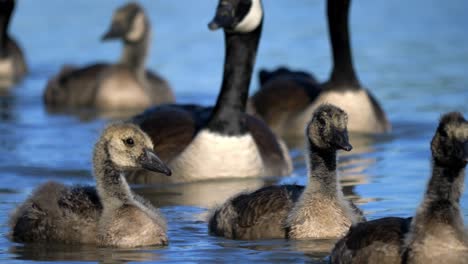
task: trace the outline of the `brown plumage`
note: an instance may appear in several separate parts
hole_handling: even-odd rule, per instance
[[[173,102],[174,96],[167,82],[158,75],[145,69],[145,63],[150,41],[150,25],[142,7],[135,3],[130,3],[116,10],[111,27],[107,33],[103,36],[103,40],[116,39],[121,39],[125,45],[120,61],[115,64],[99,63],[81,68],[67,65],[55,76],[50,79],[44,93],[44,100],[48,109],[52,111],[59,111],[86,108],[95,108],[103,110],[122,110],[143,109],[152,105]]]
[[[293,71],[283,67],[273,71],[262,70],[260,73],[261,87],[249,100],[249,112],[263,118],[275,133],[285,138],[301,136],[303,128],[307,123],[314,110],[323,103],[330,103],[339,107],[348,113],[349,117],[348,129],[353,132],[372,133],[381,133],[389,131],[391,127],[383,110],[373,95],[361,85],[356,74],[353,66],[350,42],[348,30],[348,15],[351,0],[327,0],[327,7],[330,41],[333,54],[333,68],[329,80],[319,84],[311,74],[301,71]]]
[[[209,232],[214,235],[234,239],[265,239],[269,238],[314,239],[339,237],[353,223],[363,221],[362,212],[350,202],[343,199],[343,195],[336,177],[336,150],[341,149],[350,150],[346,128],[346,114],[338,108],[325,104],[316,111],[306,130],[310,153],[307,157],[309,164],[309,183],[306,187],[295,185],[272,186],[263,188],[248,194],[241,194],[229,200],[215,210],[209,222]]]
[[[164,220],[157,210],[151,204],[132,192],[125,180],[124,175],[130,171],[140,168],[148,169],[170,175],[170,171],[151,150],[153,146],[149,137],[134,125],[126,124],[115,124],[108,127],[103,133],[95,147],[94,158],[94,173],[96,181],[96,188],[88,186],[66,186],[59,183],[49,182],[41,186],[22,204],[15,210],[10,219],[11,232],[10,237],[17,242],[57,242],[69,244],[95,244],[103,246],[130,247],[167,244],[166,225]]]
[[[331,255],[331,263],[381,263],[386,264],[409,263],[465,263],[468,256],[468,239],[465,232],[463,221],[459,206],[460,198],[463,189],[466,165],[468,161],[468,123],[460,113],[447,113],[442,118],[431,143],[432,159],[432,174],[423,200],[413,218],[403,218],[389,217],[358,224],[350,229],[347,235],[336,244]]]

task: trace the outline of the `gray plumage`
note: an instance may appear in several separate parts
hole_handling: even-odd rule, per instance
[[[11,16],[14,10],[15,4],[15,0],[5,0],[0,2],[0,89],[6,89],[11,87],[23,78],[27,72],[27,65],[22,51],[15,39],[11,37],[8,31]]]
[[[18,242],[58,242],[70,244],[96,244],[104,246],[131,247],[150,245],[162,245],[167,244],[166,225],[162,216],[151,204],[132,192],[125,180],[124,174],[135,169],[142,168],[160,172],[170,175],[170,171],[151,150],[153,146],[148,136],[134,125],[126,124],[116,124],[108,127],[103,133],[95,148],[94,155],[94,172],[96,180],[96,188],[89,186],[66,186],[59,183],[49,182],[41,186],[22,204],[15,211],[10,218],[11,238]]]
[[[375,220],[353,226],[345,237],[336,243],[331,255],[331,263],[381,263],[385,264],[408,263],[465,263],[468,256],[468,242],[464,229],[463,221],[459,206],[459,200],[463,189],[464,177],[464,169],[468,161],[468,124],[460,113],[449,113],[443,116],[431,143],[432,157],[432,175],[428,185],[424,199],[418,209],[415,218],[405,218],[389,217]]]
[[[57,76],[50,79],[44,93],[44,101],[49,110],[63,110],[81,108],[96,108],[106,110],[133,109],[143,109],[152,105],[173,102],[174,96],[167,82],[158,75],[145,69],[145,63],[150,42],[151,31],[150,24],[142,7],[135,3],[130,3],[116,10],[109,31],[103,36],[102,40],[121,39],[124,45],[123,53],[119,62],[115,64],[98,63],[81,68],[70,66],[64,66]]]
[[[364,217],[358,208],[348,201],[344,200],[336,175],[336,153],[338,149],[351,150],[346,129],[347,116],[342,110],[330,105],[322,105],[315,113],[306,130],[309,147],[307,158],[309,167],[309,183],[306,187],[295,185],[287,185],[266,187],[249,194],[241,194],[229,200],[223,205],[215,210],[209,222],[209,232],[214,235],[235,239],[251,239],[284,238],[298,239],[331,238],[338,237],[346,231],[352,223],[363,221]]]

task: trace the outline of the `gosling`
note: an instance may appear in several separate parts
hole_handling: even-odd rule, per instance
[[[377,263],[388,264],[411,263],[466,263],[468,255],[468,239],[464,230],[463,220],[459,204],[464,185],[465,169],[468,162],[468,123],[460,113],[452,112],[446,114],[442,117],[431,143],[432,159],[432,174],[423,200],[418,209],[415,218],[387,217],[359,224],[351,228],[346,236],[336,243],[331,255],[331,263]]]
[[[136,169],[145,169],[171,175],[171,171],[156,155],[152,150],[153,145],[149,137],[135,125],[129,124],[113,124],[106,128],[95,146],[93,159],[96,188],[88,186],[74,186],[70,187],[54,182],[47,183],[38,188],[25,202],[16,209],[10,220],[11,231],[10,236],[15,242],[57,242],[71,244],[95,244],[100,246],[119,247],[135,247],[151,245],[166,245],[168,241],[165,221],[156,208],[142,198],[134,194],[125,180],[125,175],[129,172]]]
[[[308,145],[308,153],[307,157],[308,165],[309,182],[307,186],[291,185],[272,186],[263,188],[251,193],[238,195],[227,202],[215,211],[209,222],[209,231],[212,235],[221,236],[232,239],[241,239],[245,240],[279,238],[302,239],[314,239],[337,238],[343,235],[351,225],[365,220],[362,213],[354,204],[344,199],[337,177],[337,150],[351,151],[352,147],[348,141],[347,124],[347,114],[342,110],[332,105],[324,104],[315,111],[305,131]]]

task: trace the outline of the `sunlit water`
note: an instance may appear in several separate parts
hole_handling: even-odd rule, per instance
[[[85,119],[74,116],[48,114],[44,109],[41,96],[47,79],[65,63],[84,64],[99,61],[115,61],[120,51],[120,44],[100,44],[99,38],[109,24],[112,10],[124,1],[20,1],[13,19],[12,31],[25,49],[30,68],[30,75],[10,93],[0,97],[0,262],[49,261],[158,261],[188,263],[204,262],[311,263],[323,261],[330,245],[329,241],[305,242],[277,240],[255,241],[234,241],[208,236],[205,219],[211,207],[240,191],[274,183],[276,179],[165,186],[134,186],[134,190],[148,198],[161,209],[168,221],[170,245],[162,248],[118,249],[95,248],[91,246],[67,247],[60,245],[24,245],[8,241],[8,216],[14,207],[27,198],[34,188],[45,181],[53,180],[71,184],[94,184],[90,172],[92,147],[107,119]],[[354,151],[340,159],[340,170],[346,195],[357,201],[369,219],[387,216],[411,216],[422,196],[429,173],[429,142],[441,113],[457,109],[468,115],[468,35],[466,31],[468,5],[466,1],[406,0],[382,1],[360,0],[353,3],[351,19],[354,59],[361,80],[379,99],[393,124],[393,133],[382,137],[353,139]],[[221,32],[209,32],[206,25],[213,15],[217,1],[161,1],[143,1],[155,27],[149,67],[158,71],[170,81],[180,102],[213,104],[220,86],[223,58],[223,41]],[[256,68],[265,67],[271,68],[283,64],[313,72],[321,81],[326,79],[331,68],[323,1],[302,0],[288,1],[265,0],[266,17]],[[292,150],[295,169],[292,177],[280,179],[281,183],[306,183],[306,171],[301,150]],[[468,215],[467,194],[462,199],[463,214]],[[256,75],[251,90],[258,88]]]

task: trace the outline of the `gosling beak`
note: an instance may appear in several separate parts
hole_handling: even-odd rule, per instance
[[[350,151],[351,151],[353,147],[352,146],[349,142],[348,134],[347,131],[343,131],[336,134],[334,142],[336,147],[339,149],[341,149],[349,152]]]
[[[216,30],[220,28],[226,28],[233,24],[234,16],[234,9],[233,5],[227,2],[221,1],[217,8],[215,16],[212,20],[208,25],[208,28],[212,31]]]
[[[139,162],[140,164],[144,169],[165,174],[165,175],[169,176],[173,173],[171,171],[159,157],[152,150],[148,149],[144,149],[144,153],[139,157]]]
[[[124,37],[125,33],[125,31],[121,24],[117,23],[112,23],[111,27],[101,38],[102,41],[105,41],[120,38]]]

